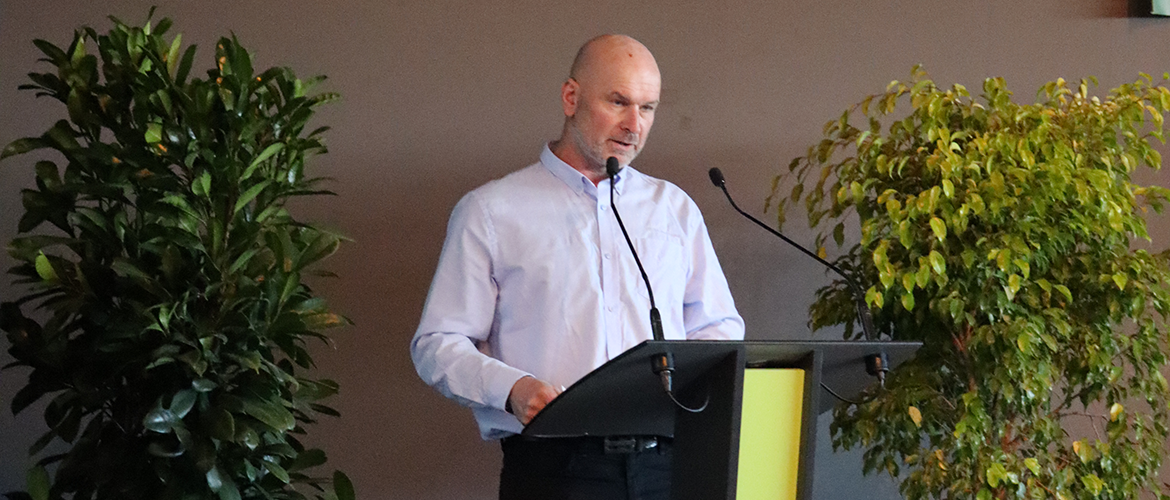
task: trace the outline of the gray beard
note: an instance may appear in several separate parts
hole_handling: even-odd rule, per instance
[[[571,135],[571,139],[579,152],[580,152],[587,163],[585,166],[589,171],[602,176],[606,175],[605,163],[607,159],[601,157],[600,152],[595,150],[587,143],[574,123],[570,125]]]

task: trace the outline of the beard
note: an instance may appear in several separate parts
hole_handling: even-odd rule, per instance
[[[626,134],[622,137],[616,139],[626,143],[635,145],[634,149],[626,153],[610,153],[606,151],[606,145],[611,137],[607,136],[598,143],[592,143],[584,134],[579,126],[576,117],[569,120],[570,138],[577,150],[587,163],[586,167],[591,171],[602,176],[606,176],[606,160],[611,156],[616,157],[621,165],[627,165],[633,161],[640,151],[637,135],[632,133]]]

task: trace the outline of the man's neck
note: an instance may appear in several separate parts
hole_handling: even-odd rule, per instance
[[[550,151],[568,165],[579,172],[591,181],[596,187],[600,182],[608,177],[603,168],[590,168],[590,164],[586,158],[582,155],[563,138],[549,144]]]

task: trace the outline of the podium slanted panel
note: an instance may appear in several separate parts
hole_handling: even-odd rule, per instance
[[[603,365],[567,389],[534,418],[524,430],[525,435],[539,437],[654,435],[674,437],[674,460],[672,476],[672,499],[811,499],[817,415],[834,407],[835,400],[822,396],[822,383],[849,398],[874,381],[865,371],[864,357],[885,350],[891,367],[911,357],[921,344],[914,342],[775,341],[646,341]],[[664,392],[659,379],[651,370],[651,358],[669,351],[675,359],[674,390],[681,402],[691,408],[707,405],[703,411],[694,413],[678,409]]]

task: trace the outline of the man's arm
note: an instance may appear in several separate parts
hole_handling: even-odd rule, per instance
[[[736,308],[721,267],[712,245],[705,223],[697,207],[688,197],[688,218],[684,221],[687,232],[686,250],[691,263],[684,296],[683,320],[687,338],[693,340],[743,340],[745,331],[744,323]]]
[[[503,411],[517,381],[531,375],[482,353],[476,345],[487,340],[494,317],[498,290],[492,276],[492,255],[494,240],[490,220],[476,195],[473,191],[465,196],[453,210],[448,226],[447,235],[418,329],[411,343],[411,354],[418,373],[425,382],[447,397],[472,408],[492,408]]]

